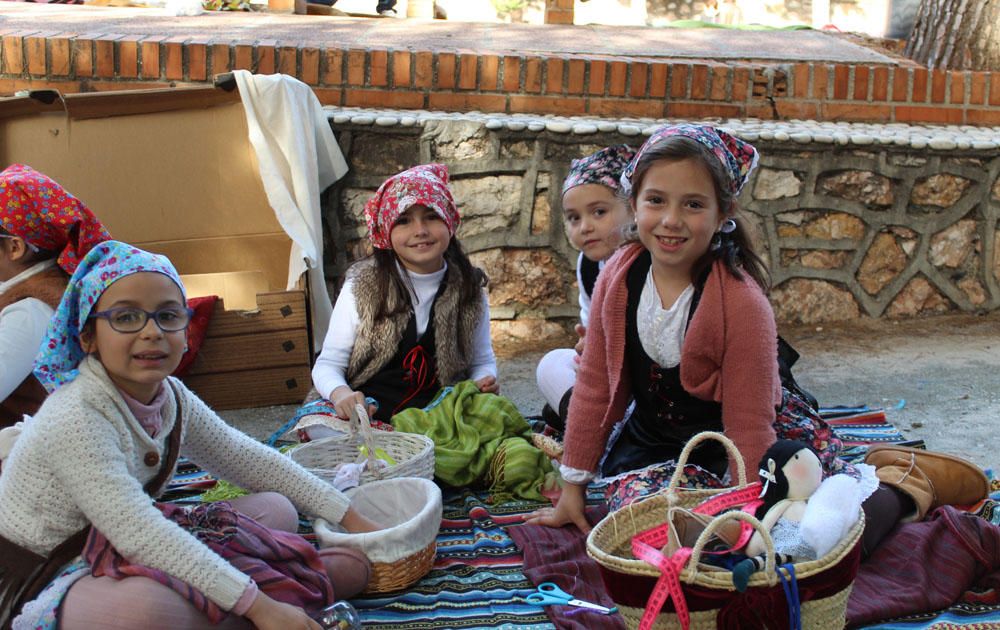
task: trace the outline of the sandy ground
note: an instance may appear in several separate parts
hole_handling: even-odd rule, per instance
[[[985,467],[1000,468],[1000,312],[982,316],[960,315],[901,321],[865,320],[843,324],[784,329],[780,333],[803,355],[794,371],[799,382],[825,405],[860,404],[885,407],[889,418],[908,438],[925,440],[929,448],[962,455]],[[543,402],[535,384],[535,367],[543,352],[499,360],[501,389],[527,415],[539,413]],[[293,414],[294,406],[222,411],[223,418],[258,438],[267,436]]]

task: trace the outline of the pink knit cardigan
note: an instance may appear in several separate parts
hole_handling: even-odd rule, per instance
[[[681,353],[681,384],[693,397],[721,402],[723,431],[738,447],[747,465],[748,476],[752,479],[761,456],[776,439],[772,426],[782,395],[777,363],[776,328],[772,309],[760,287],[749,276],[740,281],[718,261],[711,271],[686,334]],[[626,281],[629,268],[643,250],[642,244],[634,243],[622,248],[609,260],[599,277],[594,291],[586,342],[569,407],[563,464],[579,470],[595,471],[614,424],[623,417],[632,395],[625,355],[626,305],[628,300]],[[732,460],[730,466],[734,481],[736,473]]]

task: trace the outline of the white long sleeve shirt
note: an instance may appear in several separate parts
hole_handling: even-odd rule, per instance
[[[50,321],[54,312],[47,304],[35,298],[25,298],[7,306],[0,311],[0,401],[5,400],[32,372],[34,362]],[[34,265],[0,285],[0,295],[21,282],[56,265],[54,260],[49,260]]]
[[[328,399],[336,388],[347,385],[346,374],[360,321],[354,291],[354,278],[349,278],[345,283],[336,302],[321,352],[312,371],[313,382],[318,392]],[[421,274],[405,271],[411,283],[410,298],[416,318],[417,336],[422,336],[427,329],[434,300],[447,270],[447,264],[441,270],[430,274]],[[488,300],[484,292],[483,299],[483,314],[474,332],[474,345],[470,368],[470,379],[475,380],[488,376],[496,376],[497,370],[490,334],[490,321]]]

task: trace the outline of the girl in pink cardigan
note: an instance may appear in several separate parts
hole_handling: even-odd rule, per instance
[[[562,473],[566,483],[557,507],[535,511],[527,521],[554,526],[575,523],[585,532],[590,529],[583,515],[586,484],[599,474],[608,482],[609,508],[615,509],[664,486],[675,469],[675,460],[689,438],[704,430],[721,430],[736,443],[750,471],[777,436],[811,442],[829,469],[843,465],[835,458],[841,447],[829,428],[801,398],[782,388],[777,359],[777,335],[773,313],[765,295],[768,284],[767,268],[753,250],[751,239],[734,201],[759,159],[754,147],[722,131],[699,125],[679,125],[661,128],[648,139],[621,176],[622,190],[634,210],[636,241],[623,247],[608,261],[595,286],[586,343],[569,408]],[[696,449],[685,472],[689,486],[719,487],[732,465],[721,446],[705,445]]]

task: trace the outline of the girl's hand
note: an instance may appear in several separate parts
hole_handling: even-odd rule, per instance
[[[273,599],[260,591],[245,616],[259,630],[323,630],[321,625],[309,617],[303,609]]]
[[[591,527],[586,519],[584,511],[585,503],[585,486],[575,484],[565,483],[560,497],[557,504],[554,508],[543,508],[524,516],[525,523],[530,524],[543,525],[551,527],[559,527],[569,524],[574,524],[585,534],[590,533]]]
[[[499,394],[499,386],[496,377],[492,376],[487,376],[475,381],[481,393],[486,393]]]
[[[575,346],[575,350],[578,356],[579,354],[581,357],[584,350],[585,343],[586,327],[578,323],[574,329],[576,333],[579,337],[579,339]]]
[[[347,511],[341,519],[340,523],[349,533],[360,533],[377,531],[384,528],[380,524],[367,518],[354,509],[349,507]]]
[[[375,405],[366,405],[365,397],[362,392],[356,391],[347,386],[341,386],[331,392],[330,400],[334,403],[334,407],[339,418],[348,420],[355,405],[359,404],[366,408],[370,417],[373,416],[377,409]]]

